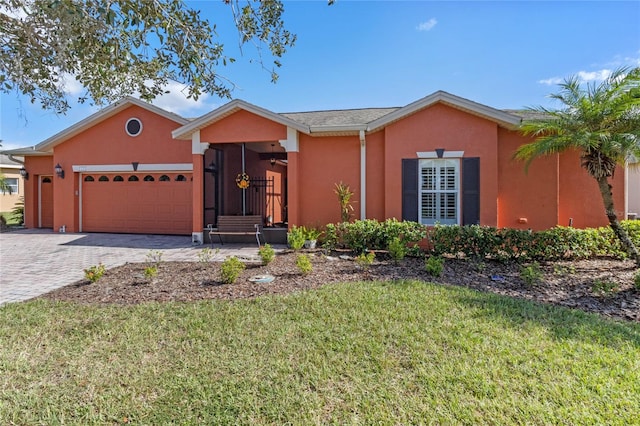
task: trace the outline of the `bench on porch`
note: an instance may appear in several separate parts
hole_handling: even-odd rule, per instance
[[[212,246],[213,246],[213,236],[217,235],[220,241],[223,246],[222,235],[235,236],[244,236],[255,235],[255,237],[259,248],[260,246],[260,236],[262,232],[262,217],[257,215],[250,215],[248,216],[219,216],[218,218],[217,229],[209,229],[209,235]]]

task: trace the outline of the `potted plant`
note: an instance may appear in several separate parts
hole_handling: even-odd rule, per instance
[[[304,228],[304,232],[305,240],[304,247],[307,249],[315,249],[316,247],[318,237],[321,235],[321,231],[316,228],[312,227],[308,227],[310,228]]]

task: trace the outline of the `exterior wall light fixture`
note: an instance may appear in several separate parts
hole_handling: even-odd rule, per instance
[[[64,179],[65,174],[63,169],[59,163],[54,167],[54,170],[56,174],[59,178]]]

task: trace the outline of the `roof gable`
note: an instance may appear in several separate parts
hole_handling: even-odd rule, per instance
[[[144,109],[175,122],[183,125],[189,122],[188,120],[144,101],[131,97],[125,97],[67,128],[42,142],[32,147],[22,148],[5,152],[15,155],[47,155],[52,153],[54,147],[105,120],[134,105]]]
[[[515,115],[453,95],[443,91],[439,91],[387,114],[373,121],[369,122],[366,131],[373,132],[389,125],[421,110],[429,107],[437,103],[442,103],[469,113],[495,122],[504,127],[511,129],[517,128],[520,124],[521,118]]]
[[[244,110],[253,114],[292,128],[304,133],[310,133],[309,127],[297,121],[295,121],[283,115],[275,113],[244,101],[236,99],[200,117],[177,129],[172,132],[173,139],[191,139],[191,135],[195,132],[208,126],[240,110]]]

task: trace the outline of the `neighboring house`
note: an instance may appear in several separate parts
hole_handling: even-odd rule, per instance
[[[560,224],[581,227],[601,226],[607,223],[596,183],[580,167],[579,154],[571,152],[534,161],[526,174],[523,163],[511,160],[516,147],[530,140],[517,131],[522,118],[518,112],[499,110],[439,91],[404,107],[289,113],[276,113],[236,99],[201,117],[190,121],[134,98],[123,99],[33,147],[9,151],[15,155],[25,155],[25,165],[30,177],[26,184],[26,227],[64,227],[67,232],[102,232],[188,234],[199,243],[208,224],[215,226],[218,215],[256,214],[276,224],[317,226],[340,220],[340,208],[334,191],[336,182],[348,184],[353,191],[354,218],[415,220],[425,224],[479,224],[503,227],[542,229]],[[621,209],[628,204],[624,171],[614,177],[614,199]],[[235,181],[244,170],[250,179],[249,189],[240,189]]]
[[[16,158],[15,160],[4,154],[0,154],[0,172],[4,177],[5,181],[11,190],[12,191],[0,191],[0,212],[11,212],[20,199],[24,194],[24,188],[23,179],[20,174],[23,158],[21,157]]]

